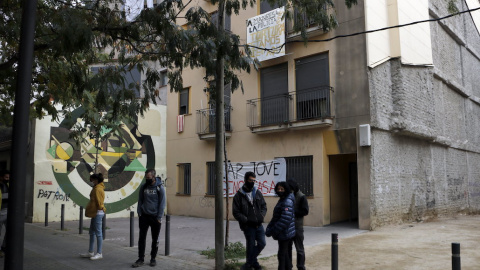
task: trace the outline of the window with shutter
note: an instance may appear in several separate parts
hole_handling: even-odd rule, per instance
[[[190,195],[191,193],[191,165],[192,164],[188,163],[177,164],[178,168],[178,174],[179,172],[178,179],[178,194]]]
[[[261,69],[260,71],[261,89],[261,124],[264,125],[283,124],[289,121],[289,109],[288,102],[289,98],[288,91],[288,63],[283,63],[281,64]]]
[[[189,88],[184,88],[186,89],[181,90],[179,94],[180,95],[179,102],[179,115],[189,114]]]
[[[301,120],[325,117],[330,116],[330,109],[329,70],[329,60],[328,53],[324,53],[296,60],[296,72],[297,114],[297,118]]]

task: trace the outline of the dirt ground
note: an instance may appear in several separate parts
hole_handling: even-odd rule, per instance
[[[436,269],[452,269],[451,256],[451,243],[458,242],[461,246],[461,262],[462,270],[472,269],[480,269],[480,216],[459,215],[453,218],[443,218],[428,222],[412,223],[384,227],[352,237],[343,240],[339,234],[339,269]],[[306,269],[331,269],[331,244],[306,247]],[[260,262],[267,269],[277,269],[277,259],[275,255]],[[293,260],[295,266],[296,258],[295,254]]]

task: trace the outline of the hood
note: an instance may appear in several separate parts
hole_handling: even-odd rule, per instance
[[[155,177],[155,182],[153,186],[146,186],[150,188],[151,188],[155,187],[160,186],[162,185],[162,181],[160,177]],[[146,182],[145,183],[146,185]]]
[[[100,182],[102,183],[98,183],[98,184],[94,186],[94,188],[98,188],[105,189],[105,187],[104,182]]]
[[[246,192],[244,190],[242,185],[242,188],[241,188],[236,192],[241,193],[246,196]],[[252,188],[252,192],[254,192],[251,194],[256,194],[257,189],[255,186]]]
[[[155,177],[156,181],[154,185],[156,187],[157,186],[161,186],[162,185],[162,181],[160,177],[156,177],[156,179]]]

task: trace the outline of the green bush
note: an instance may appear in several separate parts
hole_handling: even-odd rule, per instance
[[[226,260],[244,258],[246,254],[246,249],[244,245],[240,242],[234,242],[236,243],[231,243],[227,246],[225,247],[225,251],[224,255]],[[207,256],[208,259],[212,259],[215,258],[215,249],[213,249],[207,248],[207,249],[200,252],[201,255]]]

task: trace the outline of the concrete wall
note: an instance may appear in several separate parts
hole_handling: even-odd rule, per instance
[[[61,204],[65,204],[65,220],[77,220],[79,216],[79,206],[85,207],[88,202],[91,189],[89,179],[97,154],[89,138],[81,145],[78,145],[68,137],[70,129],[61,123],[52,122],[50,116],[36,121],[34,161],[34,175],[31,180],[33,187],[32,197],[33,205],[33,222],[43,222],[45,215],[45,203],[49,203],[49,221],[60,221]],[[108,217],[128,217],[130,211],[136,211],[136,206],[138,199],[138,190],[144,178],[144,172],[146,168],[155,168],[158,174],[165,180],[166,176],[166,106],[152,104],[143,117],[139,117],[137,126],[124,126],[121,137],[111,137],[101,144],[101,148],[98,154],[99,172],[102,172],[105,178],[105,204]]]
[[[454,214],[460,211],[478,212],[480,204],[480,165],[480,111],[478,75],[480,71],[480,57],[479,53],[480,37],[469,15],[454,17],[440,23],[431,23],[432,47],[434,67],[416,67],[404,65],[398,60],[392,60],[369,71],[372,116],[371,201],[371,227],[408,220],[421,220],[430,216]],[[430,1],[429,16],[436,18],[444,16],[446,12],[445,1]],[[466,8],[464,2],[459,2],[459,10]]]

